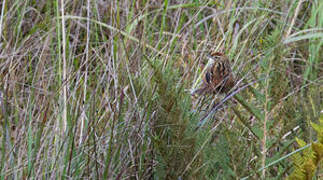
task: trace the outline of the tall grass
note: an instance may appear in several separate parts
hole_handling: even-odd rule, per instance
[[[0,88],[1,152],[0,167],[1,179],[81,179],[245,179],[298,177],[301,171],[310,172],[317,180],[323,176],[318,162],[309,171],[296,169],[295,161],[301,162],[304,158],[300,155],[290,156],[310,147],[311,142],[321,143],[322,136],[317,125],[322,112],[323,81],[322,77],[323,2],[318,0],[308,1],[261,1],[257,0],[241,1],[100,1],[55,1],[45,0],[9,1],[5,0],[1,3],[0,32]],[[194,97],[190,94],[202,79],[202,64],[207,63],[204,55],[214,51],[220,51],[229,56],[237,83],[233,90],[238,93],[226,100],[220,110],[212,111],[213,105],[223,100],[226,95],[219,94]],[[297,151],[299,143],[303,148]],[[315,145],[314,152],[320,147]]]

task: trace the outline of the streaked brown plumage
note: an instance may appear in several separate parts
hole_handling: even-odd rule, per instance
[[[195,94],[201,95],[209,93],[227,93],[232,89],[235,84],[234,76],[233,76],[230,63],[228,58],[223,54],[218,52],[217,52],[210,54],[212,55],[207,57],[214,61],[208,66],[204,75],[203,76],[203,83],[201,88],[197,89],[194,93]]]

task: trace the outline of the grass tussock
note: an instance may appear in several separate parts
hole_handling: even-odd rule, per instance
[[[323,75],[322,71],[323,1],[280,1],[276,0],[266,1],[253,0],[243,1],[133,1],[99,0],[95,1],[3,0],[0,4],[0,137],[1,141],[0,176],[4,179],[81,179],[232,179],[311,178],[320,179],[322,175],[322,117]],[[235,95],[228,98],[227,94],[213,94],[197,97],[192,97],[191,92],[197,88],[202,78],[203,65],[207,63],[206,55],[211,52],[221,52],[229,57],[237,83],[233,89]],[[211,109],[220,102],[224,103],[216,112]]]

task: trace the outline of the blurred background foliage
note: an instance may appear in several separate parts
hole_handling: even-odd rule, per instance
[[[131,1],[103,0],[54,1],[48,0],[2,0],[0,24],[0,85],[1,155],[0,170],[2,179],[50,179],[54,178],[65,179],[238,179],[318,179],[322,178],[323,126],[322,111],[323,81],[322,77],[323,57],[323,3],[319,0],[277,1],[250,0],[246,1],[234,0],[225,1],[171,0],[160,1],[146,0]],[[219,111],[211,111],[213,106],[225,98],[225,94],[213,94],[197,97],[190,95],[201,80],[202,64],[206,64],[206,55],[211,52],[222,52],[229,57],[233,72],[238,81],[234,89],[239,92],[225,102]],[[202,125],[198,123],[203,117],[207,117]],[[240,88],[247,84],[247,88]]]

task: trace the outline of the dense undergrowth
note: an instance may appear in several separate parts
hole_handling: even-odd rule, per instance
[[[260,179],[322,179],[323,135],[323,90],[322,70],[323,66],[323,2],[319,0],[303,1],[254,0],[244,1],[155,1],[145,0],[135,1],[99,0],[93,1],[1,0],[0,43],[1,147],[0,171],[2,179],[70,179]],[[197,97],[190,95],[201,80],[202,64],[206,63],[206,53],[221,51],[229,57],[237,83],[233,90],[235,94],[223,102],[225,94],[213,94]],[[223,105],[217,112],[211,111],[215,104],[222,101]]]

